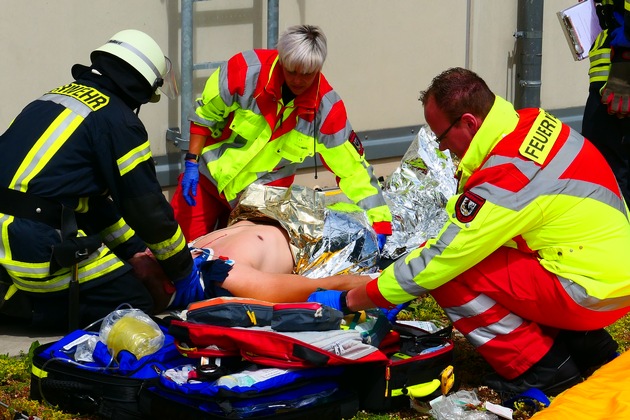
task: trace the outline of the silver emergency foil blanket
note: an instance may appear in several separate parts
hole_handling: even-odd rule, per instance
[[[336,274],[363,273],[372,273],[378,271],[379,256],[375,234],[364,212],[360,211],[343,211],[327,208],[326,193],[296,185],[289,188],[274,187],[252,184],[244,191],[237,206],[230,215],[230,224],[240,220],[253,220],[264,218],[276,220],[289,234],[291,247],[296,264],[294,272],[312,278],[319,278]]]
[[[437,235],[447,218],[444,208],[447,201],[455,192],[454,165],[448,152],[440,152],[434,140],[436,136],[427,128],[421,126],[417,135],[404,155],[399,166],[387,179],[383,188],[384,195],[393,216],[393,233],[388,239],[381,256],[378,251],[375,234],[366,215],[343,194],[339,190],[324,192],[297,185],[288,188],[274,187],[252,184],[244,191],[237,206],[230,215],[230,224],[240,220],[252,220],[263,218],[276,220],[288,232],[295,261],[295,273],[312,278],[319,278],[337,274],[377,272],[380,257],[395,259],[418,247],[428,239]]]
[[[456,192],[455,167],[448,151],[439,151],[434,135],[428,127],[421,126],[417,135],[405,153],[398,168],[387,178],[382,190],[393,217],[392,227],[393,233],[387,240],[382,256],[386,258],[395,259],[418,247],[427,240],[436,236],[447,219],[445,208],[446,202]]]

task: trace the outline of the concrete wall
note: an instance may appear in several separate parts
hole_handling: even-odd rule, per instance
[[[468,67],[482,76],[494,91],[509,100],[515,100],[515,61],[517,1],[495,0],[279,0],[279,32],[296,23],[319,24],[328,36],[329,54],[323,72],[345,101],[353,127],[358,132],[422,125],[424,121],[418,95],[436,74],[451,66]],[[28,102],[49,90],[71,80],[70,67],[75,63],[89,64],[89,53],[119,30],[130,28],[143,30],[155,38],[169,57],[179,66],[181,29],[180,2],[173,0],[34,0],[12,1],[3,0],[0,30],[0,55],[4,64],[0,84],[0,132]],[[223,61],[240,50],[266,47],[267,27],[267,0],[208,0],[194,3],[194,62]],[[574,62],[555,13],[573,4],[577,0],[547,0],[544,4],[541,106],[550,110],[582,107],[587,97],[588,62]],[[142,106],[140,115],[149,133],[154,155],[158,157],[178,150],[164,138],[168,127],[181,127],[179,101],[163,99],[161,103]],[[334,178],[321,173],[316,181],[306,168],[297,180],[307,185],[329,186]],[[373,161],[378,175],[387,176],[397,159],[389,159],[382,162]],[[200,92],[210,70],[195,71],[193,87],[195,94]]]

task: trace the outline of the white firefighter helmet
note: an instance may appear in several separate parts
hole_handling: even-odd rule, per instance
[[[175,73],[170,61],[163,53],[161,49],[154,39],[142,31],[131,29],[127,29],[119,32],[112,36],[107,43],[93,51],[94,54],[98,51],[110,54],[123,60],[129,64],[141,74],[153,88],[155,95],[159,96],[158,88],[169,98],[174,99],[178,93]],[[151,101],[156,101],[159,97]]]

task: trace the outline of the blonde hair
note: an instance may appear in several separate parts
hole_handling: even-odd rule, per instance
[[[279,38],[277,45],[280,61],[283,67],[290,71],[298,70],[304,73],[310,73],[320,71],[323,65],[327,55],[327,39],[320,27],[312,25],[297,25],[289,27]]]

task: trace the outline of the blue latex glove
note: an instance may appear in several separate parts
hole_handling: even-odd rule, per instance
[[[171,308],[183,308],[187,307],[189,303],[205,299],[204,285],[196,266],[187,277],[174,283],[175,288],[176,290],[172,300],[168,307]]]
[[[387,235],[383,234],[377,234],[377,242],[380,254],[381,253],[382,253],[387,240]]]
[[[340,298],[343,292],[336,290],[318,290],[310,295],[307,300],[309,302],[316,302],[328,306],[337,310],[342,311],[342,307]]]
[[[181,181],[182,193],[186,202],[190,206],[196,206],[196,200],[192,197],[196,197],[197,193],[197,188],[199,180],[199,172],[198,168],[199,164],[195,162],[185,161],[185,169],[184,174]]]
[[[391,323],[395,322],[399,313],[410,305],[411,301],[405,303],[397,305],[396,307],[391,309],[381,308],[380,309],[386,317]]]

